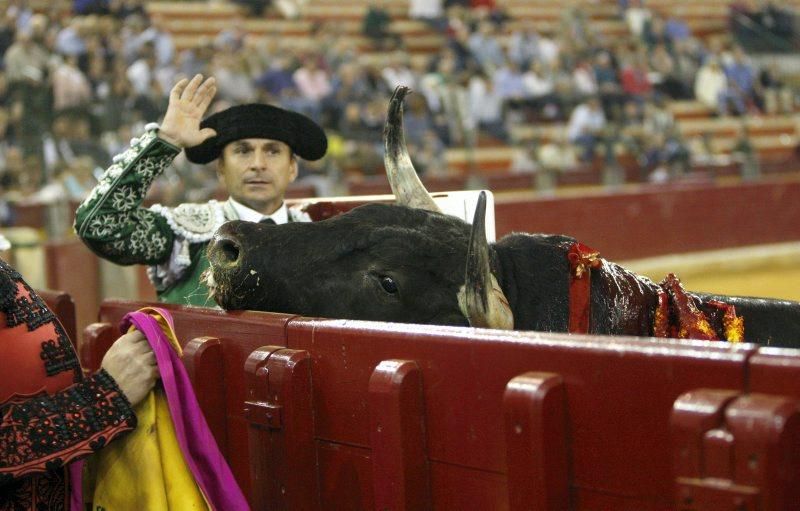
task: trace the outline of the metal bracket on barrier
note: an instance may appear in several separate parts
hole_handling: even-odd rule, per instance
[[[738,395],[737,391],[700,389],[682,395],[675,402],[671,417],[676,480],[676,509],[683,511],[708,511],[734,509],[744,511],[771,511],[799,509],[800,455],[800,405],[795,398],[762,394],[748,394]]]
[[[245,401],[244,406],[244,417],[253,424],[257,424],[272,429],[281,429],[283,425],[282,416],[282,406],[272,404],[262,401]]]

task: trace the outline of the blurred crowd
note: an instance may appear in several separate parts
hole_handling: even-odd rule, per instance
[[[667,104],[672,100],[697,99],[720,116],[794,112],[795,94],[775,66],[756,67],[739,46],[693,36],[679,9],[665,13],[652,12],[641,0],[620,1],[619,17],[629,26],[629,37],[606,37],[580,6],[565,9],[553,33],[537,32],[531,24],[518,23],[491,1],[410,0],[408,16],[425,22],[445,39],[440,50],[430,54],[410,54],[402,33],[392,31],[392,14],[383,1],[371,1],[360,28],[370,47],[360,45],[335,22],[313,24],[311,35],[301,44],[277,34],[247,34],[244,15],[302,17],[303,2],[251,2],[222,32],[180,52],[163,18],[148,14],[143,0],[76,0],[68,17],[59,11],[33,13],[25,0],[13,0],[0,18],[0,181],[5,201],[80,200],[93,186],[98,175],[148,122],[158,121],[165,109],[170,88],[181,77],[201,73],[217,77],[218,95],[212,110],[247,102],[269,102],[305,113],[323,124],[330,137],[329,155],[318,163],[302,165],[300,180],[315,185],[318,195],[345,194],[344,182],[382,172],[381,133],[388,99],[395,85],[405,84],[415,91],[406,104],[405,125],[410,152],[420,174],[447,176],[446,147],[471,147],[487,142],[518,147],[510,171],[564,170],[600,158],[613,167],[621,150],[634,154],[646,179],[659,180],[673,172],[685,172],[693,162],[715,157],[706,136],[684,141]],[[213,169],[192,165],[180,156],[153,190],[153,199],[166,203],[205,200],[218,192]],[[740,130],[746,147],[747,130]],[[525,130],[532,125],[546,128]]]

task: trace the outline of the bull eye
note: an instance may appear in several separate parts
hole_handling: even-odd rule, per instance
[[[380,276],[380,282],[382,287],[387,293],[394,294],[398,292],[398,288],[396,283],[391,277],[387,276]]]

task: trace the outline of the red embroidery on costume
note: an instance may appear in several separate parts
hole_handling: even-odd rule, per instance
[[[67,492],[63,466],[102,447],[116,436],[135,427],[136,419],[130,405],[112,378],[103,370],[84,381],[77,357],[61,325],[43,301],[9,265],[0,261],[0,350],[4,373],[0,383],[0,511],[13,510],[65,509]]]

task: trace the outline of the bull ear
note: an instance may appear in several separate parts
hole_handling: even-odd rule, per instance
[[[429,194],[420,180],[412,164],[405,141],[403,130],[403,99],[411,91],[408,87],[398,86],[391,97],[384,132],[384,161],[387,175],[390,185],[398,204],[417,209],[423,209],[436,212],[442,212],[438,206]]]
[[[485,232],[485,220],[486,198],[485,192],[481,192],[479,198],[473,221],[466,267],[465,285],[459,290],[458,297],[459,305],[462,312],[468,320],[471,326],[488,328],[512,330],[514,325],[513,313],[506,298],[495,277],[491,272],[489,257],[489,248]]]

